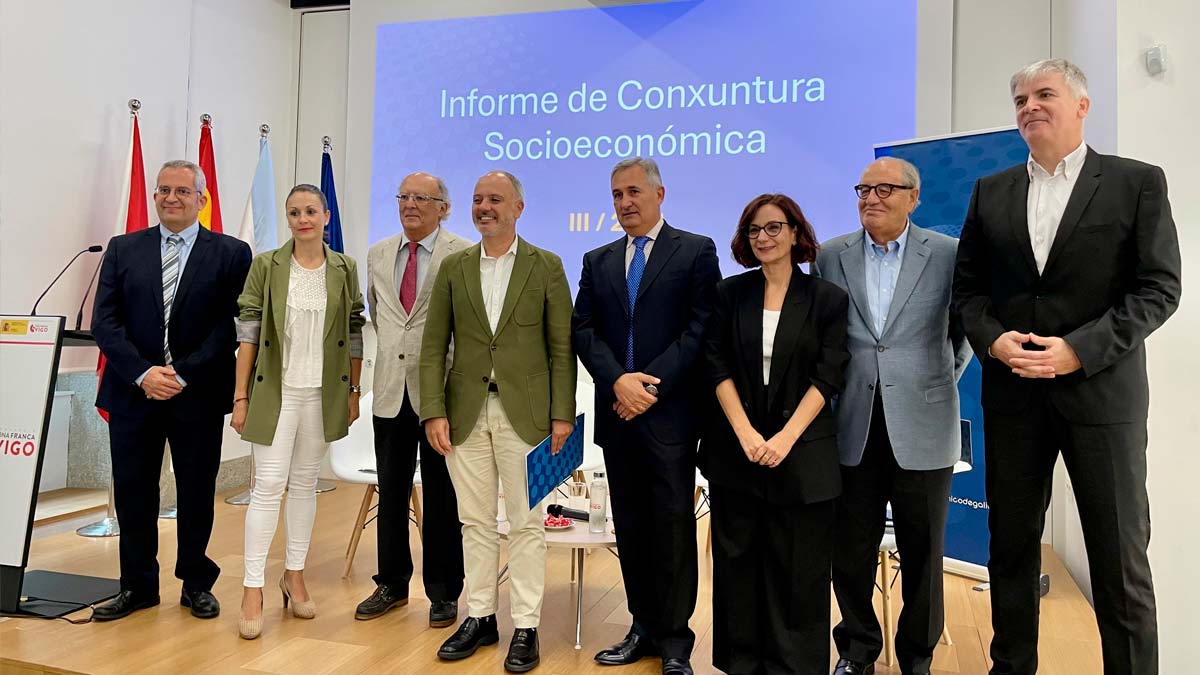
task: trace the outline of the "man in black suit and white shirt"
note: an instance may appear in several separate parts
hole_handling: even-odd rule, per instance
[[[690,658],[695,636],[687,625],[696,603],[698,576],[695,521],[693,511],[697,433],[696,394],[709,388],[701,375],[702,335],[721,273],[713,240],[671,227],[660,215],[665,191],[656,162],[638,156],[618,163],[611,172],[611,190],[617,217],[627,236],[585,254],[572,323],[575,351],[595,381],[595,442],[603,448],[609,479],[623,578],[633,624],[625,640],[595,655],[601,665],[626,665],[649,655],[662,656],[664,675],[691,673]]]
[[[214,519],[215,482],[220,463],[223,420],[233,406],[236,305],[252,260],[249,245],[232,237],[208,231],[196,219],[206,202],[204,173],[192,162],[178,160],[165,163],[159,173],[153,197],[160,225],[111,239],[99,274],[92,322],[93,334],[107,362],[98,390],[97,407],[108,411],[116,513],[120,522],[121,594],[94,610],[95,620],[113,620],[159,603],[158,537],[159,481],[165,442],[170,442],[178,496],[178,553],[175,575],[183,581],[181,604],[201,619],[219,615],[219,603],[210,591],[220,572],[216,563],[205,555]]]
[[[992,593],[992,673],[1035,673],[1037,666],[1040,542],[1056,459],[1061,452],[1073,485],[1085,541],[1106,673],[1158,673],[1155,603],[1147,552],[1150,530],[1146,477],[1148,389],[1144,340],[1176,310],[1181,292],[1180,252],[1163,172],[1159,167],[1093,151],[1082,142],[1083,123],[1090,106],[1083,72],[1063,59],[1036,62],[1016,72],[1010,83],[1020,133],[1031,149],[1027,163],[978,180],[964,224],[957,257],[954,296],[971,343],[982,362],[990,542],[989,570]]]

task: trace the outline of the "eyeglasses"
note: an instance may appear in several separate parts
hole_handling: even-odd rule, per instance
[[[746,234],[749,239],[757,239],[763,231],[769,236],[773,238],[779,235],[786,223],[778,221],[766,222],[763,226],[751,225],[745,229]]]
[[[397,200],[401,203],[412,202],[420,206],[426,205],[433,201],[442,202],[446,200],[426,194],[417,194],[401,193],[396,195]]]
[[[173,192],[178,198],[186,200],[196,194],[195,190],[185,187],[172,188],[167,186],[158,186],[155,190],[156,194],[164,198],[169,198]]]
[[[911,186],[900,185],[888,183],[882,183],[875,185],[858,184],[853,188],[859,199],[866,200],[873,189],[880,199],[887,199],[896,189],[907,190],[915,189]]]

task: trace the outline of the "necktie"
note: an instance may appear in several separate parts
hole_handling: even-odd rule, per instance
[[[411,311],[416,297],[417,275],[417,251],[420,243],[409,241],[408,246],[408,257],[403,271],[400,289],[400,301],[406,313]]]
[[[162,261],[162,279],[164,322],[164,330],[163,345],[165,364],[170,365],[173,361],[169,345],[169,329],[172,311],[172,305],[178,284],[179,270],[179,247],[182,243],[182,237],[173,233],[167,240],[167,250]]]
[[[634,239],[635,250],[627,274],[627,288],[630,317],[625,364],[627,372],[634,372],[634,313],[637,296],[646,263],[644,248],[650,240],[648,236],[639,236]]]

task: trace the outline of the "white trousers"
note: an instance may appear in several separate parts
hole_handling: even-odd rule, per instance
[[[456,447],[447,458],[447,466],[457,495],[459,517],[462,523],[465,574],[470,616],[481,618],[495,613],[497,608],[500,537],[497,531],[497,485],[502,482],[506,500],[506,509],[510,529],[508,540],[511,615],[515,628],[533,628],[539,625],[544,591],[546,547],[541,509],[530,510],[526,489],[525,457],[530,447],[511,427],[497,393],[489,393],[475,426],[463,444]]]
[[[303,570],[309,547],[316,509],[316,486],[323,460],[330,444],[324,440],[322,416],[321,388],[295,388],[283,385],[280,415],[271,446],[252,444],[255,467],[255,476],[245,523],[244,586],[263,588],[266,561],[279,519],[280,506],[285,489],[289,492],[284,516],[287,541],[285,565],[286,570]]]

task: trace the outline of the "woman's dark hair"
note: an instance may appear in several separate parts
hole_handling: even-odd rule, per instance
[[[328,203],[326,198],[320,188],[311,184],[298,184],[290,190],[285,201],[295,194],[301,192],[310,193],[316,195],[320,201],[324,211],[328,211]]]
[[[794,230],[797,236],[795,244],[791,251],[792,264],[814,262],[819,247],[814,230],[796,202],[786,195],[776,193],[760,195],[749,202],[744,209],[738,223],[731,245],[731,250],[735,261],[747,268],[753,268],[761,265],[752,249],[747,232],[758,210],[765,205],[774,205],[784,213],[788,226]]]

